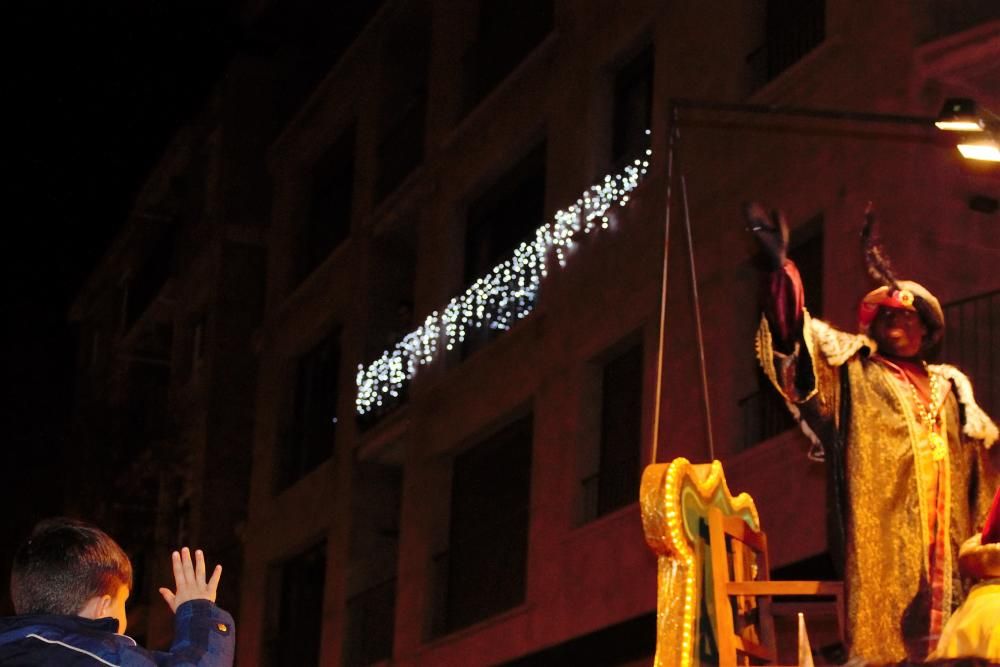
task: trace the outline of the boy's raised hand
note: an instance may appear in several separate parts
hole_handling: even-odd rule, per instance
[[[214,603],[216,597],[217,588],[222,572],[222,566],[217,564],[211,576],[206,582],[206,568],[204,555],[201,550],[196,550],[193,563],[190,550],[186,546],[179,551],[174,551],[171,556],[176,588],[175,592],[167,588],[160,588],[159,591],[174,613],[178,606],[188,601],[198,599],[206,599]]]

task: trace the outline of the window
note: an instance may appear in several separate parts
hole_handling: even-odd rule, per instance
[[[345,657],[344,664],[349,667],[363,667],[391,658],[393,650],[394,618],[396,595],[396,580],[393,578],[372,587],[352,597],[347,601],[348,623],[348,631],[345,640]]]
[[[244,29],[247,47],[259,57],[266,53],[273,63],[274,74],[264,80],[259,90],[261,97],[260,105],[268,112],[262,116],[268,121],[262,139],[267,146],[286,127],[292,115],[302,108],[306,100],[354,42],[365,26],[384,5],[384,0],[357,2],[317,2],[296,0],[291,2],[270,2],[262,4],[248,19]]]
[[[639,485],[641,433],[643,367],[643,349],[641,343],[635,343],[605,363],[601,371],[599,449],[597,460],[598,469],[582,480],[584,503],[583,508],[584,520],[594,519],[636,501],[636,490]]]
[[[206,326],[206,315],[203,313],[196,317],[191,329],[191,375],[198,375],[204,361],[204,353],[205,343],[204,339]]]
[[[520,243],[533,238],[535,231],[544,222],[546,150],[544,142],[534,148],[486,191],[469,207],[465,246],[465,284],[471,284],[511,254]],[[463,350],[465,354],[469,354],[491,338],[490,330],[471,331]]]
[[[306,667],[319,664],[320,643],[326,563],[326,546],[324,542],[295,557],[271,566],[268,570],[263,641],[263,664],[269,667],[282,667],[288,665],[299,665]]]
[[[524,601],[529,518],[532,430],[532,418],[528,416],[513,422],[472,449],[456,456],[453,466],[449,549],[436,558],[436,604],[432,634],[442,635],[470,625],[518,605]]]
[[[403,472],[402,467],[364,462],[355,462],[351,490],[352,519],[351,524],[346,630],[344,637],[344,666],[360,667],[391,658],[393,652],[396,593],[396,573],[398,566],[398,545]]]
[[[766,5],[764,27],[765,32],[764,43],[747,57],[759,86],[774,79],[821,43],[825,38],[825,0],[767,0]]]
[[[998,18],[996,0],[927,0],[921,3],[921,16],[917,15],[919,43],[923,43],[948,36],[989,22]]]
[[[313,168],[310,201],[300,241],[300,279],[304,278],[323,262],[326,258],[350,233],[353,195],[355,148],[355,128],[352,124],[334,143],[330,149],[317,161]]]
[[[89,339],[89,349],[86,364],[86,368],[90,371],[95,373],[102,363],[104,342],[101,328],[95,327],[90,330]]]
[[[391,231],[374,236],[369,247],[369,263],[366,281],[369,309],[364,335],[363,360],[366,365],[379,358],[386,350],[390,350],[417,326],[418,322],[413,303],[416,272],[417,222],[408,218]],[[409,379],[397,391],[398,396],[382,395],[382,405],[374,405],[368,413],[355,417],[361,430],[369,428],[408,401]]]
[[[470,111],[516,68],[553,29],[553,0],[481,0],[476,35],[464,61],[466,99],[465,110]]]
[[[117,419],[121,419],[124,429],[122,440],[127,456],[136,456],[149,449],[158,441],[172,437],[175,431],[176,424],[169,407],[169,399],[173,328],[167,323],[156,323],[143,328],[142,334],[128,350],[129,355],[123,404],[116,409]]]
[[[337,422],[338,380],[340,357],[340,335],[338,330],[331,334],[298,360],[291,400],[289,420],[279,444],[278,486],[279,490],[288,486],[316,467],[330,456],[333,450]]]
[[[143,262],[135,271],[128,282],[125,293],[125,301],[124,322],[126,330],[130,329],[150,307],[159,296],[174,270],[175,247],[178,233],[177,225],[172,224],[158,232],[159,237],[150,249]]]
[[[649,143],[644,131],[650,129],[653,86],[653,47],[648,46],[618,71],[614,81],[614,97],[612,151],[611,155],[613,164],[618,166],[642,156]]]
[[[788,257],[795,262],[799,270],[805,290],[805,306],[813,317],[822,317],[823,309],[823,214],[818,214],[806,222],[791,234],[788,253]]]
[[[425,16],[412,16],[405,25],[392,32],[384,49],[384,86],[385,94],[382,104],[380,123],[380,136],[377,148],[378,166],[376,185],[376,201],[381,201],[393,192],[420,163],[424,153],[425,123],[427,96],[427,73],[430,49],[429,40],[429,19]]]
[[[178,356],[178,362],[175,366],[175,373],[178,382],[182,384],[192,381],[197,381],[204,371],[205,357],[205,339],[207,323],[207,316],[205,312],[198,312],[192,314],[184,321],[178,325],[178,330],[182,332],[180,349]]]

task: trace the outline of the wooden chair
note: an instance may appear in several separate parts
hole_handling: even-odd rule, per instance
[[[709,546],[712,576],[711,589],[703,593],[712,596],[720,663],[722,667],[756,664],[774,664],[777,658],[772,603],[772,596],[810,598],[821,597],[833,599],[841,641],[844,641],[844,599],[842,582],[806,581],[773,581],[769,579],[769,566],[766,534],[754,529],[738,516],[723,514],[717,507],[709,507],[708,512]]]

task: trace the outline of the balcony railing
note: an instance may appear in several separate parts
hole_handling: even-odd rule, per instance
[[[944,305],[946,328],[940,356],[944,362],[955,365],[967,375],[972,382],[978,404],[994,419],[1000,418],[1000,379],[996,378],[1000,370],[1000,289]]]
[[[794,427],[795,422],[781,398],[770,385],[766,384],[763,388],[742,398],[738,403],[743,416],[743,446],[744,450]],[[767,382],[762,378],[761,383]]]
[[[638,501],[637,490],[639,481],[638,460],[627,460],[621,465],[589,475],[581,480],[582,504],[582,518],[584,522],[593,520]]]

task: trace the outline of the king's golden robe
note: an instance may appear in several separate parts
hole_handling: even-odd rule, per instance
[[[927,651],[930,599],[928,567],[931,542],[928,513],[934,511],[922,482],[932,464],[927,438],[906,388],[881,364],[873,360],[877,345],[868,336],[843,333],[803,312],[802,344],[794,355],[775,353],[766,317],[762,319],[755,346],[763,369],[787,402],[811,440],[827,447],[838,441],[843,443],[846,490],[844,574],[847,599],[847,638],[852,653],[875,663],[924,658]],[[957,368],[933,364],[929,369],[947,379],[948,394],[941,410],[942,431],[947,441],[939,517],[949,539],[943,554],[944,620],[962,601],[964,594],[956,565],[959,545],[982,525],[1000,477],[990,463],[987,450],[997,440],[997,427],[975,403],[970,382]]]

